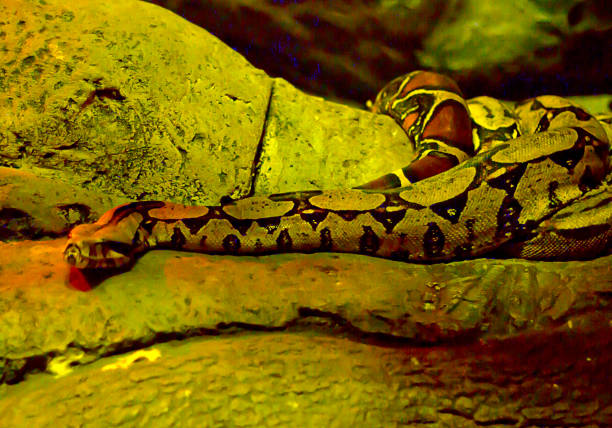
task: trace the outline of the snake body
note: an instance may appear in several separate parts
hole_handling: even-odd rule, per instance
[[[353,189],[305,191],[247,198],[214,206],[186,206],[169,202],[147,201],[129,203],[110,210],[95,223],[78,225],[71,231],[64,255],[66,261],[79,268],[105,268],[129,265],[137,254],[155,248],[169,248],[209,253],[254,254],[327,251],[356,253],[407,261],[433,262],[471,258],[497,251],[528,258],[576,258],[591,254],[609,241],[610,225],[596,228],[570,221],[563,236],[556,230],[545,232],[557,215],[567,222],[563,212],[573,204],[583,203],[582,212],[588,212],[589,202],[609,171],[609,141],[599,121],[578,106],[560,97],[542,96],[518,104],[513,111],[493,98],[481,97],[466,102],[455,82],[447,77],[431,72],[417,71],[395,79],[382,89],[370,107],[373,112],[390,115],[401,126],[415,145],[416,159],[405,167]],[[610,201],[609,192],[594,203],[605,207]]]

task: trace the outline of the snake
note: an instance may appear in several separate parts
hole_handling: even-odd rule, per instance
[[[548,260],[578,259],[595,255],[609,248],[612,232],[610,209],[612,197],[606,177],[610,170],[608,137],[603,123],[576,104],[558,96],[542,95],[512,105],[484,95],[466,101],[456,82],[445,75],[419,69],[389,82],[368,105],[370,112],[390,116],[404,131],[413,145],[414,157],[408,165],[353,188],[302,191],[224,200],[216,206],[192,206],[162,201],[135,201],[116,207],[105,213],[94,224],[78,224],[70,232],[63,254],[66,262],[79,269],[118,268],[131,266],[138,256],[152,249],[161,248],[214,254],[253,255],[294,252],[331,252],[354,253],[403,261],[430,263],[503,256]],[[604,220],[593,217],[595,212],[604,212]]]

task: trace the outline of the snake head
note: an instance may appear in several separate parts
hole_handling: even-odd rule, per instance
[[[133,262],[135,253],[144,250],[148,245],[148,233],[141,225],[144,216],[138,212],[131,212],[125,216],[125,206],[120,206],[106,213],[96,223],[78,225],[71,230],[68,237],[68,241],[63,253],[66,262],[80,269],[91,268],[117,268],[129,265]]]

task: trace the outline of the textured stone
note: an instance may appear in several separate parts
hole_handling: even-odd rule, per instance
[[[154,361],[137,360],[132,365],[108,371],[101,369],[106,365],[117,365],[118,357],[109,357],[86,366],[75,367],[74,373],[58,379],[42,374],[32,375],[26,383],[0,386],[0,411],[7,426],[44,426],[88,423],[100,427],[110,424],[171,426],[232,425],[272,426],[285,424],[328,426],[392,426],[401,424],[450,426],[497,425],[528,426],[610,424],[610,388],[606,376],[612,348],[608,330],[579,336],[569,332],[475,342],[451,347],[393,347],[364,344],[342,336],[320,336],[313,332],[290,332],[224,337],[195,338],[177,343],[163,343],[150,347],[162,356]],[[500,370],[512,378],[525,372],[526,364],[533,370],[531,382],[510,381],[499,377]],[[396,369],[413,365],[415,359],[426,361],[421,373],[397,373]],[[206,362],[199,371],[185,368],[211,358],[219,362],[212,371]],[[158,375],[134,382],[133,372],[149,372]],[[586,364],[585,357],[595,351],[602,351],[598,361]],[[533,385],[548,385],[556,391],[552,397]],[[248,381],[235,376],[236,372],[251,373]],[[287,363],[280,370],[273,360],[282,360]],[[576,402],[576,389],[587,392]],[[425,377],[436,380],[433,384],[421,382]],[[558,352],[571,346],[572,353]],[[543,404],[553,401],[553,407],[548,409]],[[213,384],[220,385],[217,389],[206,388]]]
[[[0,52],[0,85],[12,91],[0,91],[0,164],[0,195],[1,206],[27,214],[4,216],[16,242],[0,244],[0,415],[7,426],[122,425],[201,426],[203,420],[211,425],[385,426],[434,423],[451,426],[470,424],[573,425],[610,422],[610,297],[612,293],[612,256],[584,262],[548,263],[486,259],[435,265],[414,265],[355,255],[322,254],[237,257],[154,251],[143,256],[130,271],[93,275],[70,269],[60,257],[65,238],[35,242],[23,238],[56,236],[76,221],[84,220],[127,198],[160,198],[197,203],[217,201],[222,194],[235,196],[328,185],[346,187],[387,168],[389,150],[403,163],[405,137],[393,121],[302,94],[283,81],[270,79],[204,31],[159,8],[137,2],[33,2],[23,0],[0,6],[3,40],[9,48]],[[58,212],[61,203],[80,203],[88,209]],[[146,150],[132,152],[132,145],[146,144]],[[295,165],[280,172],[278,166]]]
[[[68,184],[58,180],[40,177],[26,169],[20,169],[0,167],[0,236],[1,241],[32,239],[65,235],[76,224],[94,222],[110,207],[127,202],[127,198],[107,195],[100,192],[88,191],[77,186]]]
[[[60,235],[77,222],[90,221],[115,205],[132,199],[165,200],[190,204],[213,204],[225,195],[236,199],[251,194],[264,194],[295,190],[355,186],[409,162],[414,152],[406,136],[392,119],[339,105],[300,92],[281,79],[271,79],[205,31],[156,6],[129,1],[100,7],[99,2],[85,1],[72,5],[53,1],[42,4],[22,1],[0,6],[0,16],[7,17],[0,25],[7,49],[0,53],[0,87],[11,87],[0,94],[0,166],[13,168],[0,170],[0,219],[5,227],[1,240]],[[128,17],[138,15],[146,27]],[[61,43],[53,40],[61,35]]]
[[[256,194],[268,194],[278,192],[353,187],[364,183],[409,163],[413,158],[414,150],[405,134],[390,117],[375,115],[316,97],[307,95],[280,79],[276,78],[266,124],[266,131],[262,143],[259,173],[255,179],[254,188]]]
[[[0,354],[4,359],[4,380],[18,378],[26,362],[38,359],[38,365],[57,374],[66,374],[72,365],[90,362],[110,352],[117,352],[133,343],[147,344],[159,340],[233,331],[251,326],[266,330],[288,328],[293,325],[330,327],[341,325],[343,330],[359,335],[382,335],[424,343],[437,343],[553,329],[572,330],[607,326],[609,321],[608,305],[612,286],[612,255],[587,262],[544,263],[515,260],[481,260],[431,265],[414,265],[358,255],[318,254],[290,254],[260,257],[218,256],[160,250],[146,253],[129,272],[97,276],[83,276],[63,262],[61,251],[65,239],[44,242],[0,243],[0,258],[3,262],[0,278]],[[430,295],[433,283],[437,284],[435,304],[422,299]],[[556,302],[554,306],[540,305],[542,301]],[[208,361],[212,371],[220,362]],[[415,370],[420,370],[421,362],[415,361]],[[279,360],[279,374],[285,370]],[[277,365],[271,360],[271,371]]]
[[[2,44],[6,47],[0,53],[0,129],[0,165],[30,169],[36,166],[38,175],[118,196],[159,198],[196,203],[215,201],[220,195],[247,192],[254,157],[262,131],[272,81],[262,72],[254,68],[240,55],[203,30],[156,6],[132,1],[108,4],[86,0],[72,5],[58,0],[41,3],[23,0],[0,4]],[[232,161],[232,171],[220,169]]]

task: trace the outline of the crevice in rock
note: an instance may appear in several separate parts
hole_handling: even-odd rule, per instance
[[[467,413],[453,408],[445,408],[438,410],[438,413],[443,414],[447,414],[463,418],[470,421],[470,422],[474,423],[473,415]]]
[[[91,207],[81,203],[73,203],[71,204],[61,204],[56,206],[62,216],[71,227],[78,224],[92,222],[97,219],[92,215]]]
[[[418,334],[418,337],[408,337],[387,333],[366,331],[356,326],[340,315],[335,313],[306,307],[299,307],[298,312],[301,319],[312,317],[327,319],[339,327],[348,335],[349,339],[355,339],[361,342],[378,346],[397,347],[406,346],[429,347],[441,344],[452,346],[456,346],[471,343],[479,338],[482,334],[480,328],[476,328],[459,331],[442,331],[437,325],[427,326],[422,325],[419,330],[424,334]]]
[[[446,347],[460,347],[476,343],[482,336],[482,331],[477,328],[459,331],[446,331],[437,326],[422,326],[423,332],[415,337],[398,336],[393,334],[363,330],[338,313],[307,307],[299,307],[297,316],[279,325],[267,325],[237,321],[219,322],[213,327],[194,327],[186,328],[182,331],[168,332],[151,332],[138,339],[130,339],[110,344],[106,347],[86,348],[74,343],[69,344],[63,352],[50,351],[45,354],[32,356],[21,359],[4,359],[0,364],[3,368],[3,372],[0,376],[0,383],[15,384],[24,380],[28,374],[50,371],[49,364],[57,358],[67,356],[69,366],[84,365],[101,359],[128,353],[171,341],[179,341],[208,336],[233,336],[238,334],[284,332],[297,333],[307,331],[314,332],[318,334],[345,338],[349,340],[379,347],[396,348],[417,348],[429,349],[442,345]],[[477,425],[504,424],[517,423],[503,418],[490,422],[474,421]],[[517,347],[511,342],[529,340],[525,338],[514,338],[504,346]],[[493,346],[504,339],[489,341],[485,347]],[[563,331],[551,332],[554,336],[563,335]],[[491,383],[489,378],[474,381]],[[561,343],[562,339],[549,339],[556,343]],[[529,348],[536,345],[527,343],[523,345]],[[83,355],[70,360],[70,355]],[[542,338],[538,338],[537,343],[542,344]]]
[[[555,319],[550,319],[549,322],[552,328],[562,328],[569,325],[570,330],[572,324],[587,320],[601,320],[598,322],[591,322],[586,324],[589,325],[598,326],[603,322],[612,318],[612,311],[606,309],[606,307],[612,299],[612,292],[607,292],[603,291],[594,293],[594,301],[589,305],[579,308],[569,310],[562,315]]]
[[[44,228],[36,227],[34,217],[22,210],[14,208],[0,208],[0,242],[11,242],[29,240],[35,241],[36,240],[55,239],[66,235],[71,227],[79,222],[68,225],[64,228],[56,232],[50,231]]]
[[[276,80],[272,78],[271,82],[266,109],[263,121],[262,129],[251,167],[251,181],[249,191],[245,197],[250,197],[254,195],[255,191],[255,187],[257,183],[260,172],[261,164],[261,158],[264,146],[264,142],[267,132],[267,127],[269,119],[269,115],[274,93],[275,84]]]
[[[485,421],[480,421],[474,420],[474,423],[478,426],[483,426],[504,425],[516,425],[518,422],[518,420],[513,418],[507,417],[503,418],[501,418],[493,419]]]
[[[21,210],[12,208],[4,208],[0,210],[0,240],[7,241],[19,240],[20,236],[28,236],[32,231],[32,217],[27,213]]]
[[[399,336],[385,333],[365,331],[355,326],[339,314],[301,306],[298,310],[298,316],[278,326],[272,326],[236,321],[220,322],[213,328],[200,327],[188,328],[180,332],[157,332],[137,340],[126,340],[111,344],[105,348],[99,348],[91,349],[74,344],[70,344],[62,353],[51,351],[45,354],[32,356],[19,360],[6,359],[3,363],[4,369],[0,377],[0,383],[16,384],[24,380],[28,374],[49,371],[49,364],[56,358],[64,355],[77,354],[81,353],[88,356],[86,364],[105,358],[125,354],[170,341],[181,341],[204,336],[229,336],[245,332],[298,332],[306,330],[336,336],[341,335],[349,340],[384,347],[429,347],[443,343],[450,346],[459,345],[471,342],[476,339],[476,331],[468,331],[456,337],[452,337],[448,340],[441,338],[436,342]],[[72,366],[82,365],[77,358],[68,364]]]

